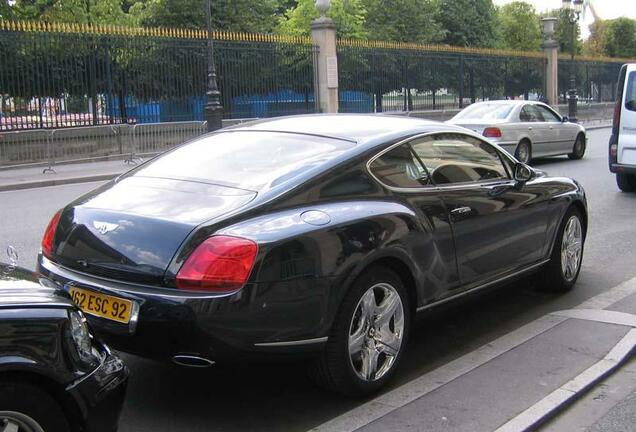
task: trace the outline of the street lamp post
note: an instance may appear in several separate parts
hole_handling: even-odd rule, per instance
[[[575,30],[580,18],[580,15],[583,10],[583,6],[584,0],[563,0],[563,8],[566,12],[568,21],[571,25],[571,36],[570,40],[571,44],[570,82],[570,88],[568,92],[568,115],[571,122],[577,122],[577,101],[576,78],[576,74],[574,61],[575,51]]]
[[[218,88],[214,57],[214,50],[212,29],[211,6],[211,0],[206,0],[207,39],[207,55],[208,59],[207,66],[207,83],[205,112],[205,116],[207,123],[207,128],[208,132],[214,131],[222,128],[223,107],[220,100],[220,92]]]

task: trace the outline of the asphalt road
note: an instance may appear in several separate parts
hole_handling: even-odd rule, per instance
[[[553,175],[562,175],[576,178],[586,188],[590,210],[590,222],[582,270],[575,290],[563,295],[537,293],[527,282],[521,281],[422,318],[413,332],[409,350],[393,386],[397,386],[464,354],[549,312],[569,308],[636,275],[633,256],[636,236],[636,224],[631,224],[636,210],[636,194],[628,195],[618,191],[614,178],[607,170],[607,143],[610,129],[590,131],[587,154],[583,160],[571,161],[565,157],[547,159],[533,164]],[[302,363],[239,365],[201,370],[185,369],[170,365],[156,363],[125,355],[132,372],[128,396],[121,423],[121,431],[187,431],[275,430],[302,431],[322,423],[354,407],[358,402],[321,391],[311,385],[304,375]],[[42,233],[51,215],[67,202],[98,185],[82,184],[0,193],[0,247],[11,244],[19,251],[21,265],[32,269]]]

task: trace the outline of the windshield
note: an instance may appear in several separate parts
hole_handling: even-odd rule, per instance
[[[267,189],[294,177],[309,169],[335,158],[343,152],[353,147],[355,143],[342,140],[299,134],[268,132],[237,131],[223,133],[205,137],[185,145],[160,157],[135,173],[136,176],[199,180],[255,191]]]
[[[481,103],[479,104],[475,104],[468,107],[456,115],[455,119],[465,119],[488,120],[498,120],[507,118],[513,107],[512,105],[488,103]]]

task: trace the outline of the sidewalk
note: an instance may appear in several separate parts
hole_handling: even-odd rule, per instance
[[[579,413],[570,417],[566,408],[630,360],[636,346],[636,277],[585,302],[574,309],[549,314],[415,380],[382,395],[311,430],[315,432],[379,431],[477,431],[516,432],[534,430],[559,413],[564,413],[547,426],[553,431],[564,430],[572,431],[629,421],[632,407],[636,405],[636,377],[632,376],[630,388],[623,386],[624,394],[602,408],[597,408],[593,417],[582,398],[583,406],[571,406]],[[587,424],[576,424],[581,412],[587,413]],[[611,430],[635,430],[635,425],[625,427]]]
[[[0,168],[0,191],[16,190],[76,183],[109,180],[135,167],[135,164],[128,164],[121,160],[108,160],[91,162],[53,165],[54,172],[43,172],[47,165],[9,168]],[[584,124],[588,130],[610,127],[608,123],[597,123]]]
[[[45,171],[48,166],[32,166],[0,169],[0,191],[16,190],[60,185],[67,184],[109,180],[133,168],[138,165],[127,163],[123,160],[106,161],[52,165],[53,172]]]

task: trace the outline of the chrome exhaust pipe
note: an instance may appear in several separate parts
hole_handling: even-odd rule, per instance
[[[198,368],[205,368],[213,366],[216,362],[196,355],[188,355],[184,354],[182,355],[177,355],[173,356],[172,361],[176,364],[182,366]]]

